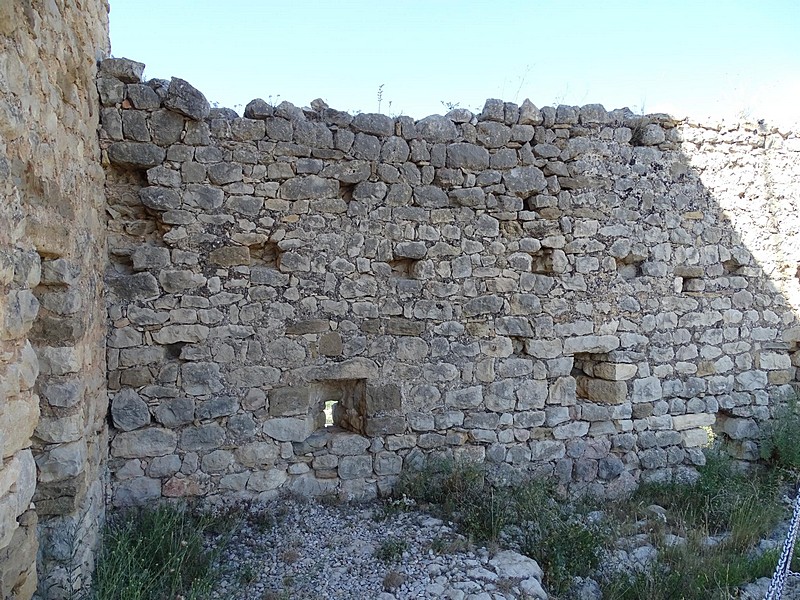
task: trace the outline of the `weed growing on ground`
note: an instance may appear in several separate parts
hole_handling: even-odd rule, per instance
[[[430,550],[437,554],[449,554],[468,551],[471,548],[469,542],[462,536],[454,534],[446,534],[448,535],[438,536],[433,539],[430,544]]]
[[[292,548],[288,548],[281,553],[281,559],[284,563],[288,564],[292,564],[298,561],[300,557],[299,553],[296,549]]]
[[[491,486],[481,466],[450,462],[432,462],[422,470],[403,473],[397,491],[441,517],[455,522],[471,541],[511,547],[537,560],[545,574],[545,585],[553,597],[565,598],[574,577],[593,577],[602,583],[604,598],[623,600],[646,598],[650,600],[728,598],[741,584],[772,573],[779,550],[756,553],[756,544],[772,532],[786,511],[779,501],[781,480],[776,471],[741,471],[731,459],[719,452],[709,451],[696,483],[644,483],[631,498],[599,506],[588,499],[568,501],[551,480],[532,480],[514,487]],[[656,551],[654,561],[639,570],[615,571],[604,567],[620,539],[644,532]],[[436,552],[448,551],[447,539],[434,539],[430,548]]]
[[[800,412],[796,398],[792,398],[785,406],[777,410],[774,419],[763,428],[764,433],[761,443],[761,457],[776,467],[795,471],[800,470],[800,446],[797,442],[800,438]]]
[[[212,517],[196,514],[185,507],[163,505],[153,509],[132,509],[111,517],[106,526],[96,568],[92,596],[93,600],[158,600],[181,596],[188,600],[206,598],[216,578],[216,573],[212,567],[216,552],[224,549],[225,539],[218,544],[215,553],[203,547],[204,535],[214,527],[220,527],[220,522]]]
[[[538,561],[546,573],[546,583],[552,592],[558,592],[566,588],[572,576],[589,574],[599,563],[605,541],[603,526],[580,519],[563,497],[559,497],[553,484],[542,480],[530,481],[516,487],[497,487],[488,483],[482,467],[473,464],[442,462],[431,464],[421,471],[405,473],[400,479],[399,492],[420,502],[429,504],[434,513],[458,523],[464,533],[473,541],[514,547]],[[446,545],[435,540],[435,551],[441,551]]]
[[[705,530],[711,535],[729,532],[733,543],[739,550],[747,547],[769,533],[782,515],[782,508],[777,501],[780,480],[775,472],[744,472],[736,469],[732,460],[719,451],[709,451],[706,456],[706,464],[698,468],[700,476],[694,484],[684,483],[646,483],[641,485],[631,499],[640,505],[658,504],[679,517],[684,529]]]
[[[256,580],[256,573],[254,567],[250,563],[246,563],[241,569],[238,575],[240,585],[246,586],[252,583]]]
[[[649,569],[639,572],[614,574],[603,582],[603,598],[609,600],[658,600],[693,599],[702,600],[711,599],[728,600],[740,585],[757,578],[771,575],[778,558],[778,550],[769,551],[759,556],[750,556],[722,548],[709,548],[701,543],[691,542],[685,545],[669,547],[658,546],[659,558]]]
[[[408,548],[408,543],[403,539],[395,537],[387,537],[378,548],[375,553],[376,558],[386,563],[399,561],[403,554]]]

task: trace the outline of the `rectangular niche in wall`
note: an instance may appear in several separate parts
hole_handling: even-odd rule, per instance
[[[281,251],[276,242],[268,241],[263,244],[263,247],[251,247],[251,264],[260,266],[264,266],[276,269],[278,269],[280,264]]]
[[[401,409],[401,394],[399,386],[392,384],[379,385],[368,383],[366,379],[318,380],[313,386],[314,423],[317,428],[336,427],[370,437],[404,433],[405,423]]]
[[[315,398],[314,407],[315,412],[314,419],[316,428],[321,428],[334,426],[364,435],[365,431],[366,393],[366,379],[344,379],[342,380],[326,380],[317,382],[314,386],[314,394]]]
[[[556,273],[556,266],[554,263],[554,249],[550,248],[542,248],[535,252],[531,253],[531,273],[550,275]]]
[[[407,258],[400,258],[392,260],[388,263],[391,269],[391,276],[396,278],[413,279],[418,278],[420,261],[415,259]]]
[[[677,292],[701,292],[705,290],[705,272],[702,266],[679,266],[674,268],[674,274],[676,278],[676,283],[675,287]]]

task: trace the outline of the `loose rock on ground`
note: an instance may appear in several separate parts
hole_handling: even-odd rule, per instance
[[[547,595],[541,585],[542,571],[534,560],[512,551],[491,552],[485,548],[474,549],[445,521],[417,512],[388,512],[379,504],[330,504],[292,499],[278,499],[269,503],[249,506],[249,518],[237,533],[235,541],[222,554],[220,562],[223,579],[211,595],[212,599],[260,600],[285,598],[331,600],[377,598],[381,600],[425,599],[480,600],[545,599]]]

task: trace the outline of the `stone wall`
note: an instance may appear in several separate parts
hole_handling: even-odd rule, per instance
[[[800,139],[759,122],[710,125],[589,106],[546,108],[489,100],[480,116],[462,109],[424,119],[341,113],[316,100],[310,109],[252,101],[241,118],[228,109],[214,109],[187,81],[140,81],[144,65],[123,59],[104,59],[108,46],[105,1],[0,2],[0,328],[0,596],[26,600],[37,591],[41,599],[69,598],[87,587],[109,482],[117,506],[168,497],[208,495],[270,496],[280,489],[364,499],[389,491],[401,469],[435,458],[486,461],[500,479],[552,474],[574,489],[612,495],[628,491],[640,478],[689,477],[712,430],[740,460],[755,460],[761,424],[794,392],[799,365]]]
[[[29,0],[0,3],[0,387],[0,598],[29,599],[36,589],[37,519],[42,598],[67,598],[69,588],[83,585],[91,567],[91,553],[102,512],[102,488],[100,477],[107,451],[103,302],[101,273],[105,262],[103,174],[96,132],[99,112],[95,82],[96,62],[108,49],[106,2]]]
[[[541,108],[489,100],[479,116],[462,109],[420,120],[372,114],[347,115],[315,100],[310,109],[252,101],[241,119],[231,110],[210,108],[201,93],[182,80],[125,83],[108,75],[101,79],[110,240],[108,365],[113,424],[110,465],[116,504],[207,494],[268,495],[279,489],[362,498],[388,492],[401,469],[431,457],[487,461],[503,479],[551,473],[573,489],[612,494],[628,491],[639,479],[691,475],[713,430],[739,459],[756,460],[759,429],[775,401],[791,396],[797,355],[798,138],[758,124],[704,126],[659,115],[638,116],[597,106]]]

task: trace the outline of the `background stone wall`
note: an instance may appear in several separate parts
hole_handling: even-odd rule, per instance
[[[124,83],[108,74],[101,79],[110,240],[108,365],[113,425],[110,462],[116,504],[203,494],[259,495],[285,487],[304,494],[337,493],[344,497],[368,497],[388,491],[401,469],[432,457],[490,461],[504,478],[553,473],[572,488],[612,494],[629,489],[641,477],[681,476],[701,462],[710,430],[727,439],[738,458],[756,459],[759,424],[770,416],[770,402],[792,394],[796,345],[798,139],[756,123],[714,127],[675,121],[666,115],[639,116],[594,105],[538,109],[527,100],[521,106],[490,99],[479,116],[462,109],[424,119],[341,113],[316,100],[310,109],[252,101],[241,118],[228,109],[211,109],[201,93],[182,80]],[[336,400],[332,426],[325,427],[324,404]]]
[[[103,509],[103,471],[107,449],[105,418],[107,410],[104,345],[105,328],[101,276],[105,260],[103,173],[96,133],[99,111],[95,82],[96,62],[108,52],[107,3],[100,1],[25,1],[0,2],[0,301],[0,591],[0,598],[29,599],[36,589],[37,519],[42,598],[70,598],[70,588],[83,586],[92,564],[91,555]]]

